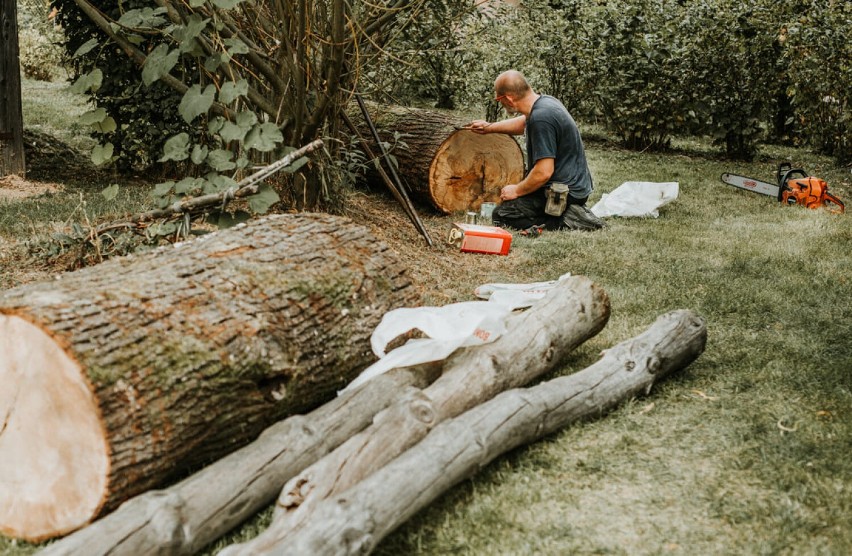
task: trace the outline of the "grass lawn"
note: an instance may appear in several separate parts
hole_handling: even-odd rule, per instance
[[[611,298],[612,315],[606,328],[567,359],[557,374],[574,373],[595,361],[601,351],[646,329],[662,312],[688,308],[706,318],[709,339],[705,353],[685,371],[658,385],[648,398],[632,400],[601,419],[574,425],[540,442],[508,453],[457,487],[386,539],[377,554],[852,554],[852,301],[852,216],[781,205],[770,198],[737,190],[720,182],[721,172],[732,172],[772,181],[777,163],[787,161],[827,180],[833,192],[852,206],[852,174],[825,158],[800,150],[764,145],[759,159],[751,163],[724,161],[701,139],[678,141],[675,152],[660,154],[627,152],[603,141],[588,141],[587,149],[596,185],[593,202],[625,181],[678,181],[681,195],[655,218],[611,218],[607,229],[595,233],[552,232],[535,239],[516,237],[509,257],[460,254],[443,245],[429,250],[395,205],[379,195],[352,192],[348,215],[373,229],[402,257],[431,305],[471,299],[473,287],[486,282],[526,282],[553,279],[566,272],[588,275],[604,288]],[[95,219],[143,208],[147,192],[139,185],[109,204],[99,199],[100,184],[78,185],[24,200],[0,202],[0,287],[7,288],[57,272],[23,257],[22,242],[86,217]],[[207,552],[255,535],[269,519],[269,510]],[[426,225],[438,244],[455,219],[423,212]],[[0,537],[0,555],[33,553],[35,547]]]

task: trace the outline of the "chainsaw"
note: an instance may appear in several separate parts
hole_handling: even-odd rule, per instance
[[[816,208],[823,207],[834,213],[845,213],[845,206],[839,198],[829,192],[827,183],[821,179],[807,175],[802,169],[795,169],[788,163],[779,164],[777,175],[777,185],[751,178],[723,172],[720,179],[725,183],[739,188],[774,197],[781,203],[789,205],[800,205],[810,208]]]

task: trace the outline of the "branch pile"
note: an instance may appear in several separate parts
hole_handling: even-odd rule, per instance
[[[704,349],[707,328],[701,318],[686,310],[662,315],[647,331],[606,351],[598,362],[582,371],[525,389],[525,385],[558,368],[566,355],[603,329],[609,317],[609,302],[605,292],[584,276],[558,282],[546,298],[528,310],[508,317],[506,333],[491,344],[459,350],[442,363],[390,371],[304,415],[291,417],[271,427],[255,441],[166,490],[149,492],[122,505],[118,510],[47,548],[43,554],[193,554],[278,497],[274,517],[268,529],[250,542],[226,548],[221,554],[320,554],[369,552],[382,538],[453,485],[508,450],[533,441],[581,419],[597,417],[629,398],[648,393],[655,382],[691,363]]]

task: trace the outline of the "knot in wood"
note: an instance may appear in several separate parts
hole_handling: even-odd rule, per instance
[[[661,362],[659,358],[651,356],[646,363],[646,367],[649,374],[656,374],[659,370],[661,366]]]
[[[414,399],[409,406],[409,410],[413,418],[422,423],[429,426],[435,422],[436,418],[434,407],[430,401],[422,399]]]
[[[636,365],[635,361],[631,360],[627,360],[629,361],[626,361],[624,366],[626,371],[630,372],[634,370],[636,366]]]

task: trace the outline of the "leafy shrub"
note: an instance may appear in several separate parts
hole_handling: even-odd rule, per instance
[[[785,83],[796,113],[795,124],[802,140],[820,152],[834,156],[841,164],[852,161],[852,46],[848,40],[852,31],[852,6],[847,2],[814,3],[806,8],[794,2],[789,25],[781,29],[780,40],[785,44],[784,61],[788,64]]]
[[[688,47],[684,51],[689,76],[690,92],[700,124],[694,130],[712,135],[715,143],[723,146],[727,155],[736,158],[751,159],[756,152],[758,143],[767,136],[781,85],[778,68],[781,53],[778,41],[778,5],[775,1],[766,0],[744,3],[734,0],[716,0],[712,2],[696,2],[688,5],[681,32],[685,35],[690,32]]]
[[[643,0],[639,2],[627,1],[608,2],[602,9],[593,9],[595,24],[588,27],[589,38],[585,41],[588,72],[585,80],[592,88],[599,115],[625,146],[630,148],[658,150],[667,148],[673,134],[683,129],[686,104],[690,99],[684,94],[682,38],[676,29],[679,19],[680,5],[674,1]]]
[[[134,63],[116,46],[105,41],[95,25],[79,9],[73,0],[54,0],[66,33],[65,51],[70,58],[71,68],[78,77],[99,68],[103,76],[99,87],[91,93],[93,101],[116,121],[115,129],[104,134],[104,139],[115,147],[111,158],[120,171],[147,171],[152,169],[161,155],[167,138],[182,132],[197,134],[180,117],[176,111],[182,96],[157,81],[148,87],[143,85],[140,68]],[[103,13],[118,20],[123,12],[134,9],[150,8],[152,2],[145,0],[129,0],[120,4],[100,0],[92,3]],[[137,46],[144,51],[153,50],[155,44],[143,38]],[[101,42],[91,47],[97,39]],[[185,71],[194,70],[191,65]]]
[[[63,51],[61,46],[62,36],[61,31],[57,29],[45,34],[44,29],[20,28],[18,35],[20,54],[20,66],[25,77],[32,79],[44,81],[51,81],[62,76]]]

